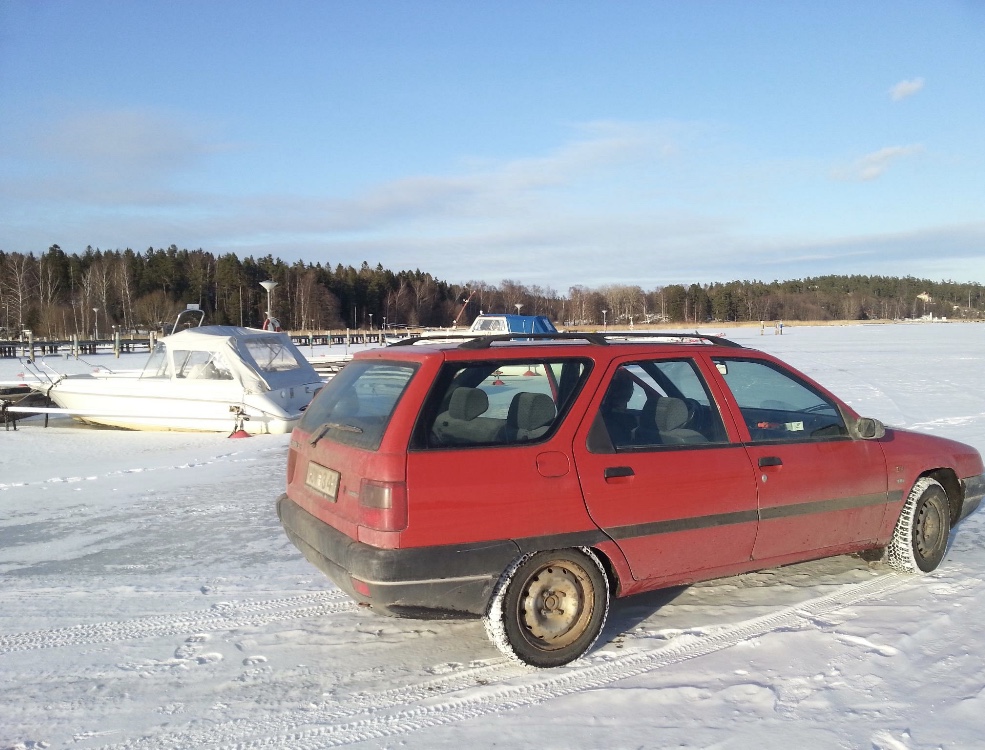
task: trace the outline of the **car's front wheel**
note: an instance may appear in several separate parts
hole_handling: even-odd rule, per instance
[[[485,619],[486,630],[493,643],[508,656],[537,667],[554,667],[563,665],[581,656],[593,645],[605,623],[609,602],[608,579],[596,555],[586,548],[539,552],[518,558],[502,575],[494,591]]]
[[[950,508],[946,492],[940,483],[930,477],[923,477],[915,483],[902,510],[892,539],[887,549],[887,560],[890,566],[905,572],[930,572],[940,564],[946,552],[950,529]]]

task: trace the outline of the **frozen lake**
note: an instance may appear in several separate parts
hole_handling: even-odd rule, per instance
[[[980,511],[955,530],[946,560],[932,576],[910,577],[846,556],[618,600],[597,646],[586,657],[560,669],[535,672],[506,661],[487,640],[481,622],[430,622],[384,618],[351,603],[289,544],[276,518],[273,501],[283,489],[288,435],[232,440],[213,434],[143,433],[85,428],[57,418],[48,429],[26,422],[0,439],[0,748],[322,748],[348,746],[401,748],[522,747],[561,748],[868,748],[902,750],[980,747],[985,704],[985,525]],[[985,324],[788,327],[782,337],[751,328],[723,332],[737,342],[777,354],[847,400],[860,413],[900,426],[962,440],[985,452]],[[52,358],[55,367],[136,366],[101,355],[85,363]],[[24,368],[17,361],[0,360],[0,380],[16,380]]]

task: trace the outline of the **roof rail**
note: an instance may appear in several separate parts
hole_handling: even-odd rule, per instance
[[[459,345],[463,349],[482,349],[489,348],[492,343],[500,341],[529,340],[549,342],[559,340],[579,340],[605,346],[609,343],[602,334],[590,332],[581,333],[571,332],[539,333],[540,334],[517,332],[503,334],[483,335],[474,338]]]
[[[573,332],[538,334],[516,332],[514,333],[480,336],[464,342],[458,346],[463,349],[480,349],[489,348],[491,344],[500,341],[525,340],[543,341],[548,342],[554,340],[581,340],[600,345],[609,345],[615,343],[627,343],[631,341],[661,340],[667,343],[700,343],[733,348],[744,348],[740,345],[723,337],[694,333],[634,332],[612,332],[608,333],[588,332]]]
[[[667,339],[669,343],[703,343],[711,345],[735,348],[744,348],[742,345],[731,340],[717,335],[701,334],[697,332],[622,332],[618,332],[604,334],[610,341],[624,339]]]
[[[457,348],[466,349],[487,349],[495,342],[522,341],[533,341],[542,342],[578,340],[605,346],[615,343],[628,343],[632,341],[660,340],[666,343],[698,343],[735,348],[744,348],[739,344],[719,336],[695,333],[651,332],[617,332],[604,333],[594,332],[572,332],[538,333],[515,332],[499,334],[458,334],[411,337],[395,342],[389,346],[409,346],[422,343],[451,343],[457,340],[461,341]]]
[[[481,334],[446,334],[448,335],[436,334],[438,335],[425,336],[421,335],[402,338],[389,344],[389,347],[411,346],[415,344],[430,342],[434,343],[451,342],[456,340],[465,341],[469,341]]]

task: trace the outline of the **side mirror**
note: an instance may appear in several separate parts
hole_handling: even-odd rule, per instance
[[[863,417],[858,419],[856,426],[857,432],[862,439],[880,439],[885,435],[886,429],[883,423],[876,419]]]

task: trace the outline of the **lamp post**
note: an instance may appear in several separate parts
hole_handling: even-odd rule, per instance
[[[519,315],[520,311],[523,306],[521,303],[515,303],[514,306],[515,306],[517,311],[517,315]]]
[[[603,318],[603,326],[604,330],[607,330],[607,321],[606,316],[608,311],[605,309],[602,310]]]
[[[267,320],[272,320],[272,294],[273,290],[278,284],[278,282],[271,280],[260,281],[260,285],[267,291],[267,307],[266,316]],[[270,322],[269,326],[273,329],[273,324]]]
[[[373,313],[369,313],[369,329],[372,333],[373,327]]]
[[[92,308],[94,315],[94,341],[98,340],[99,336],[98,335],[98,312],[99,308],[97,307]]]

